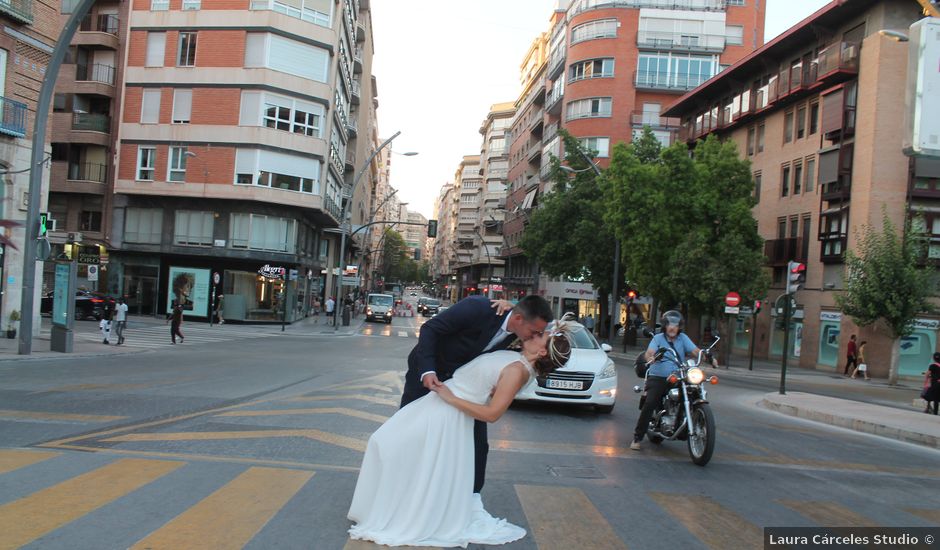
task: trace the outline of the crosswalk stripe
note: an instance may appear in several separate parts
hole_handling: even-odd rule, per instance
[[[85,414],[75,414],[19,410],[0,410],[0,418],[9,419],[27,419],[49,421],[79,422],[90,423],[102,423],[120,420],[127,418],[126,416],[93,415]]]
[[[801,514],[821,526],[864,527],[877,527],[878,523],[848,508],[833,502],[823,501],[778,500],[779,503]]]
[[[0,450],[0,474],[9,472],[58,456],[60,453],[55,452],[35,451],[16,449],[8,449],[6,450]]]
[[[247,417],[270,416],[303,415],[310,414],[338,414],[372,421],[380,423],[384,423],[389,417],[343,407],[325,407],[323,408],[304,408],[288,409],[266,410],[239,410],[222,413],[215,416],[226,417]]]
[[[405,331],[398,331],[398,336],[401,337],[408,337],[408,333]]]
[[[314,472],[273,468],[252,467],[224,486],[134,545],[131,550],[149,550],[191,548],[195,543],[201,548],[224,549],[240,549],[250,541],[264,526],[306,483],[313,476]]]
[[[940,510],[934,509],[905,508],[904,511],[908,513],[922,518],[936,525],[940,525]]]
[[[0,549],[6,550],[20,547],[181,467],[184,462],[140,459],[122,459],[4,505],[0,507]]]
[[[626,545],[617,536],[607,521],[581,490],[574,488],[525,485],[516,485],[515,489],[521,503],[530,528],[539,550],[568,550],[574,548],[583,548],[626,549]]]
[[[353,399],[378,404],[394,406],[396,407],[400,404],[398,399],[390,398],[384,398],[376,396],[362,395],[337,395],[315,396],[302,396],[283,400],[289,402],[305,402],[328,401],[344,401]]]
[[[709,548],[716,550],[723,550],[729,548],[763,548],[762,530],[735,512],[724,507],[708,497],[682,494],[650,493],[651,498],[672,516],[680,521],[687,530]]]

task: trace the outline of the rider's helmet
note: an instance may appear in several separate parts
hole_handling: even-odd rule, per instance
[[[663,313],[660,321],[662,330],[665,331],[668,326],[673,325],[677,326],[681,332],[684,327],[684,319],[681,313],[675,310],[670,310]]]

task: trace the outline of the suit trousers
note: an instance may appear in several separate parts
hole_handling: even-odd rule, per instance
[[[474,420],[474,449],[475,453],[474,484],[473,493],[480,493],[485,481],[485,474],[488,451],[487,423],[479,420]],[[406,374],[405,385],[400,406],[403,407],[429,393],[428,389],[423,386],[419,378],[420,374],[414,372],[410,368]]]

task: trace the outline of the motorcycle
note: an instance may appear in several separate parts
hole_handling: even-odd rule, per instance
[[[642,354],[637,360],[638,375],[640,364],[645,365],[646,371],[641,376],[646,379],[650,365],[663,359],[673,362],[678,369],[667,378],[670,388],[664,395],[661,403],[654,412],[651,418],[647,434],[651,443],[659,444],[664,440],[687,440],[689,454],[693,463],[704,467],[710,460],[714,451],[716,441],[715,420],[707,399],[706,383],[714,385],[718,383],[718,376],[706,377],[701,365],[703,357],[710,357],[712,349],[720,339],[717,335],[711,345],[704,350],[700,350],[698,358],[681,361],[672,349],[659,350],[650,362],[641,363]],[[634,386],[634,393],[642,393],[645,386]],[[644,405],[645,393],[641,398],[640,407]]]

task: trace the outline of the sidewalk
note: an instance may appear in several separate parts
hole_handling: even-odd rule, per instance
[[[893,386],[883,379],[852,380],[835,371],[811,370],[787,365],[787,395],[781,395],[777,392],[767,393],[758,405],[776,412],[857,431],[940,449],[940,417],[923,413],[925,403],[919,398],[920,386],[917,382],[903,381]],[[748,357],[732,356],[730,369],[707,370],[709,374],[714,372],[720,379],[754,384],[765,389],[779,385],[781,365],[779,360],[754,359],[753,370],[748,370]],[[609,356],[629,365],[630,369],[627,375],[636,378],[632,371],[633,362],[638,354],[644,351],[646,347],[628,346],[625,354],[621,344]]]

